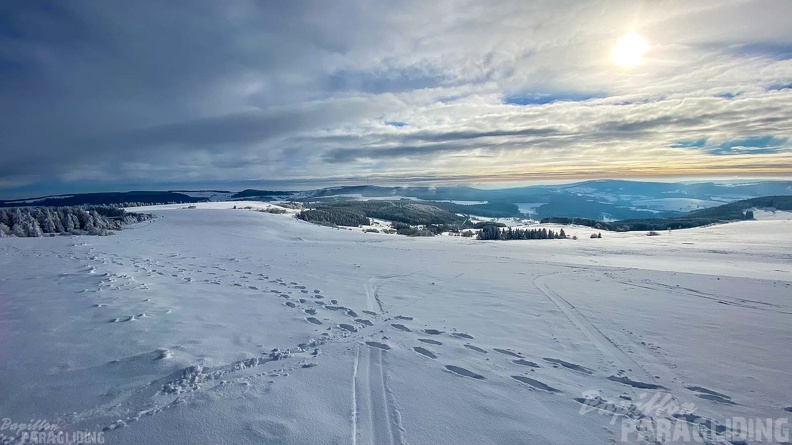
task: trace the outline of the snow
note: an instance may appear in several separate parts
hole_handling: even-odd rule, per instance
[[[750,210],[754,212],[754,219],[759,220],[785,220],[792,219],[792,212],[784,211],[779,211],[774,208],[750,208],[745,210]]]
[[[634,407],[654,394],[670,395],[697,415],[722,423],[733,416],[776,419],[790,416],[783,408],[792,406],[792,359],[786,347],[792,342],[792,221],[778,212],[771,218],[659,234],[603,232],[603,239],[590,239],[593,228],[542,224],[580,239],[485,242],[459,237],[409,238],[316,226],[285,215],[242,210],[246,206],[264,210],[274,205],[254,201],[145,207],[161,217],[105,237],[3,238],[0,243],[0,417],[22,422],[43,418],[68,431],[100,431],[111,444],[172,443],[318,443],[359,444],[610,443],[621,439],[624,418],[582,411],[581,396]],[[656,410],[646,415],[659,420],[672,418]]]
[[[660,211],[671,211],[688,212],[699,209],[708,208],[724,204],[720,201],[696,199],[690,198],[661,198],[659,199],[640,199],[632,201],[633,209],[639,210],[637,207],[646,207],[651,210]]]
[[[509,217],[493,218],[480,215],[469,215],[472,222],[476,223],[487,222],[506,225],[506,227],[519,228],[526,228],[559,227],[567,227],[548,224],[540,224],[537,220],[528,218],[516,217]]]
[[[242,200],[238,201],[228,201],[206,202],[187,204],[172,204],[132,207],[125,209],[130,212],[134,212],[149,213],[161,211],[182,210],[192,211],[197,209],[208,210],[271,210],[275,209],[284,211],[288,214],[295,214],[300,212],[298,210],[282,206],[275,203],[256,201],[249,201]]]
[[[452,203],[460,205],[483,205],[488,203],[488,201],[484,201],[462,200],[435,200],[432,202],[443,202]]]
[[[343,199],[360,201],[377,200],[395,201],[404,200],[413,200],[418,201],[419,199],[414,197],[404,196],[399,195],[377,196],[364,196],[359,193],[348,193],[346,194],[340,194],[328,195],[319,197],[317,198],[326,199],[338,198]]]
[[[231,199],[235,193],[231,192],[211,191],[174,191],[175,193],[179,193],[185,195],[195,198],[204,198],[208,199],[212,201],[225,201]]]
[[[537,203],[516,203],[519,212],[530,216],[536,214],[536,210],[543,205],[548,204],[543,202]]]
[[[350,193],[346,194],[340,194],[321,196],[322,199],[338,198],[350,200],[363,201],[397,201],[404,200],[438,202],[443,202],[452,203],[460,205],[476,205],[487,204],[488,201],[456,200],[450,200],[446,199],[438,200],[427,200],[411,196],[398,195],[378,196],[364,196],[358,193]]]

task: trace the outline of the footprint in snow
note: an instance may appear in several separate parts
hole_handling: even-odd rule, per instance
[[[538,368],[542,367],[538,364],[534,362],[523,359],[519,359],[517,360],[513,360],[513,363],[520,365],[533,367],[534,368]]]
[[[398,330],[405,332],[411,332],[411,330],[405,326],[401,324],[391,324],[392,327]]]
[[[502,354],[503,354],[519,358],[522,358],[522,355],[518,353],[509,350],[498,348],[493,348],[493,350]]]
[[[703,399],[725,404],[734,405],[736,403],[732,401],[730,396],[702,387],[698,386],[687,386],[686,388],[692,391],[697,393],[696,396]]]
[[[450,335],[457,338],[471,339],[475,338],[474,337],[468,334],[464,333],[453,333]]]
[[[549,358],[544,358],[545,361],[561,366],[565,368],[580,372],[587,374],[592,374],[592,371],[580,365],[564,361],[559,359]]]
[[[321,321],[314,317],[308,317],[305,319],[311,323],[318,325],[321,325],[322,323]]]
[[[436,359],[436,355],[432,352],[422,347],[413,347],[414,351],[422,355],[432,359]]]
[[[464,346],[470,349],[480,353],[486,354],[489,353],[485,350],[476,346],[468,344],[465,344]]]
[[[351,325],[341,323],[343,324],[339,324],[339,326],[340,328],[350,332],[357,332],[357,328]]]
[[[386,344],[378,342],[371,341],[367,341],[365,342],[368,346],[384,350],[390,350],[391,348]]]
[[[155,352],[157,353],[157,358],[156,356],[155,360],[161,360],[171,358],[173,354],[170,350],[164,349],[159,349]]]
[[[428,339],[418,338],[418,341],[429,344],[438,345],[443,345],[443,343],[439,341],[431,339]]]
[[[357,318],[359,319],[355,319],[355,321],[368,327],[373,326],[373,323],[371,321],[364,319]]]
[[[444,332],[439,330],[433,329],[424,329],[423,332],[430,335],[439,335],[443,333]]]
[[[528,385],[533,388],[553,393],[560,392],[559,390],[549,386],[537,380],[528,377],[522,376],[516,375],[518,376],[511,376],[512,378],[517,380]]]
[[[655,384],[631,380],[631,379],[625,376],[614,376],[616,375],[608,377],[608,380],[610,380],[637,388],[644,389],[665,389],[663,386]]]
[[[445,368],[451,372],[458,375],[472,378],[480,380],[484,380],[484,377],[471,371],[461,367],[453,365],[446,365]]]

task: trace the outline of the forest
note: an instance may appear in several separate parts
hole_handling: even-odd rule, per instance
[[[86,206],[50,207],[28,207],[0,208],[0,237],[31,237],[52,236],[60,234],[85,235],[108,235],[126,225],[155,218],[150,214],[126,212],[123,208],[112,206]]]
[[[495,225],[486,225],[479,231],[478,240],[523,240],[546,239],[566,239],[567,236],[563,228],[556,232],[551,229],[541,228],[528,229],[510,228],[501,228]]]

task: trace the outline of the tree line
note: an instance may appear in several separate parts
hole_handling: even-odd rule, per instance
[[[0,237],[37,237],[58,234],[68,234],[107,235],[127,224],[144,221],[153,218],[153,215],[127,212],[122,208],[111,206],[69,206],[67,207],[28,207],[0,208]]]
[[[494,225],[483,226],[479,233],[478,239],[483,240],[518,240],[541,239],[563,239],[567,238],[565,231],[561,229],[557,232],[547,228],[525,229],[501,228]]]
[[[322,208],[316,209],[304,210],[297,214],[297,218],[306,221],[321,225],[332,226],[346,226],[357,227],[363,225],[369,225],[370,221],[368,217],[361,211],[353,209],[341,208]]]
[[[399,201],[379,200],[371,201],[352,201],[322,202],[310,204],[312,209],[338,215],[342,218],[354,214],[369,218],[374,218],[413,225],[450,224],[460,223],[465,219],[452,212],[439,208],[434,205],[408,200]],[[335,216],[327,215],[322,218],[339,219]],[[337,223],[337,225],[349,225]]]

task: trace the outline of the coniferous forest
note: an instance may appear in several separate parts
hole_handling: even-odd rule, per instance
[[[519,240],[542,239],[564,239],[567,237],[565,232],[562,228],[558,232],[544,228],[528,229],[501,228],[494,225],[486,225],[479,231],[478,239],[483,240]]]
[[[148,214],[126,212],[123,208],[112,206],[70,206],[68,207],[30,207],[0,208],[0,237],[36,237],[60,234],[87,235],[107,235],[125,225],[152,219],[154,215]]]

